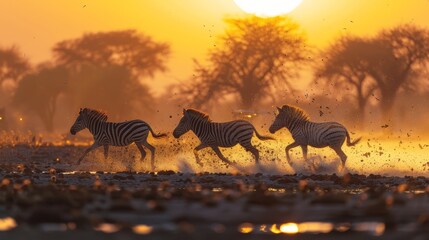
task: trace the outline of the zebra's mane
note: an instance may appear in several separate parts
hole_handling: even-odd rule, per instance
[[[282,109],[289,117],[294,118],[305,121],[307,121],[310,119],[308,115],[305,111],[298,107],[286,105],[285,104],[282,108]]]
[[[85,111],[86,111],[87,115],[95,118],[101,121],[106,122],[108,118],[107,114],[103,112],[93,109],[87,108],[86,108],[82,110]]]
[[[187,108],[186,113],[190,115],[188,116],[194,117],[201,118],[208,121],[212,121],[211,120],[208,115],[204,113],[194,109],[188,109]]]

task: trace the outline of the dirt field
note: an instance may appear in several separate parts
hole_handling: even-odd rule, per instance
[[[384,176],[371,174],[359,175],[354,171],[338,173],[336,168],[330,173],[309,174],[302,166],[303,174],[291,174],[272,166],[271,160],[264,160],[262,169],[243,167],[243,172],[220,165],[209,157],[201,171],[196,171],[193,159],[186,155],[176,157],[170,162],[162,161],[171,157],[161,145],[156,173],[148,171],[150,164],[137,161],[136,150],[131,147],[124,149],[111,149],[109,160],[103,160],[101,151],[90,154],[79,167],[74,164],[85,148],[71,145],[67,146],[17,144],[0,147],[0,239],[96,239],[140,239],[143,235],[150,239],[361,239],[429,239],[429,178],[413,176]],[[253,165],[250,158],[243,163]]]

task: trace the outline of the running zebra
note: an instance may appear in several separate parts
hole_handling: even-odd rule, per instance
[[[153,137],[158,138],[165,137],[167,134],[155,134],[147,123],[141,120],[134,120],[123,122],[114,123],[112,122],[107,122],[107,115],[99,111],[87,108],[85,108],[80,110],[79,114],[70,130],[70,134],[74,135],[78,132],[86,128],[90,131],[94,138],[94,144],[88,148],[80,158],[77,163],[78,165],[86,155],[91,151],[102,146],[104,147],[104,155],[107,160],[109,145],[116,146],[126,146],[134,142],[138,148],[141,154],[141,160],[143,161],[146,155],[146,153],[142,146],[143,145],[151,151],[151,166],[153,171],[155,167],[154,160],[155,148],[147,142],[148,133],[150,131]]]
[[[259,163],[259,151],[250,143],[254,132],[258,138],[262,140],[274,139],[267,136],[261,136],[256,130],[252,124],[243,120],[239,120],[221,123],[213,122],[208,115],[193,109],[183,109],[183,116],[178,125],[174,130],[173,137],[178,138],[187,132],[192,130],[201,142],[194,150],[194,154],[196,159],[197,164],[202,165],[197,153],[200,150],[209,147],[211,147],[220,159],[228,164],[232,164],[220,151],[219,147],[232,147],[239,144],[254,155],[256,163]]]
[[[296,107],[285,105],[281,108],[277,108],[279,112],[269,129],[270,133],[274,133],[283,127],[286,127],[292,135],[294,142],[286,147],[286,156],[290,165],[291,161],[288,153],[290,149],[299,146],[302,148],[304,158],[307,162],[307,145],[318,148],[329,147],[335,151],[342,161],[342,166],[344,168],[347,157],[341,148],[346,138],[347,138],[347,146],[353,146],[359,142],[361,138],[359,138],[352,142],[350,141],[350,137],[348,132],[344,126],[336,122],[329,122],[317,123],[309,121],[309,116],[302,110]]]

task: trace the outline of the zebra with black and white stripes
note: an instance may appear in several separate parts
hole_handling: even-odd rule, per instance
[[[335,151],[342,161],[342,167],[344,167],[347,157],[341,148],[346,138],[347,138],[347,146],[353,146],[359,142],[361,138],[359,138],[351,142],[349,134],[346,128],[338,122],[326,122],[318,123],[309,121],[309,116],[301,109],[293,106],[285,105],[281,108],[277,108],[279,112],[269,130],[272,134],[284,127],[288,129],[292,135],[294,142],[290,144],[286,147],[286,153],[287,161],[291,164],[289,153],[289,150],[300,145],[306,162],[307,160],[308,145],[317,148],[330,147]]]
[[[154,161],[155,153],[155,148],[147,142],[149,132],[151,132],[152,136],[156,138],[166,137],[166,134],[155,134],[149,125],[145,122],[141,120],[133,120],[122,122],[107,122],[107,115],[102,112],[88,108],[80,109],[79,115],[69,131],[73,135],[86,128],[90,131],[94,138],[94,142],[92,146],[90,146],[78,160],[77,164],[79,164],[86,155],[91,151],[102,146],[104,147],[104,155],[107,160],[109,146],[126,146],[132,143],[135,143],[141,154],[141,160],[144,160],[146,153],[142,146],[143,145],[151,151],[151,163],[152,171],[155,167]]]
[[[211,121],[208,115],[193,109],[183,109],[183,116],[177,126],[174,130],[173,135],[176,139],[189,131],[193,131],[201,142],[198,146],[193,149],[197,164],[202,165],[197,153],[200,150],[208,147],[212,148],[219,158],[228,164],[232,164],[220,151],[219,147],[232,147],[239,144],[254,155],[256,163],[259,163],[259,151],[252,145],[251,140],[254,133],[259,139],[264,140],[274,139],[271,137],[260,135],[252,124],[246,121],[240,120],[220,123]]]

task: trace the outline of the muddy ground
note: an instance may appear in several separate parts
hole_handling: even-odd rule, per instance
[[[365,175],[355,173],[333,174],[281,174],[274,172],[253,170],[253,172],[225,171],[226,165],[219,169],[219,173],[205,172],[169,170],[167,164],[151,173],[147,164],[134,169],[135,160],[131,160],[122,167],[128,170],[116,171],[115,160],[92,160],[102,153],[92,154],[81,166],[76,166],[75,162],[85,148],[76,146],[58,146],[4,145],[0,149],[0,239],[97,239],[182,239],[376,239],[429,239],[429,179],[425,177]],[[110,163],[112,172],[108,167]]]

